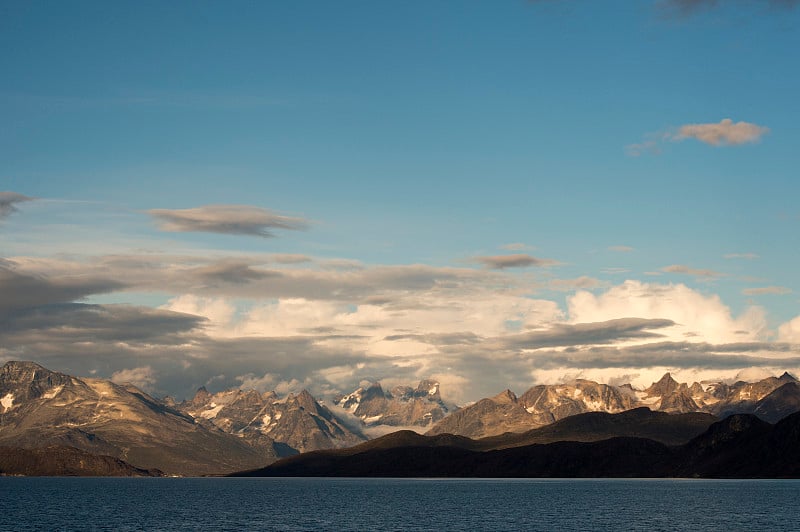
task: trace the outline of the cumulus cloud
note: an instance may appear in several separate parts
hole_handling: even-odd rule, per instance
[[[16,205],[24,202],[31,201],[35,199],[21,194],[9,191],[0,191],[0,220],[5,218],[18,211]]]
[[[25,358],[80,375],[95,371],[100,377],[144,367],[152,368],[157,388],[184,398],[213,377],[216,388],[240,386],[291,391],[303,386],[322,396],[351,391],[364,379],[414,384],[422,378],[451,376],[456,390],[441,390],[444,396],[459,402],[475,400],[507,387],[522,392],[546,375],[583,373],[587,377],[637,374],[645,378],[666,367],[734,374],[745,367],[783,367],[791,371],[797,355],[790,347],[793,330],[785,325],[780,343],[770,343],[763,310],[753,306],[735,317],[717,296],[703,294],[684,286],[629,281],[608,287],[587,276],[537,285],[522,276],[490,269],[433,267],[425,265],[357,266],[329,269],[320,261],[282,265],[269,256],[185,256],[142,253],[79,259],[74,257],[22,258],[2,262],[0,293],[16,294],[0,319],[0,359]],[[167,294],[170,300],[159,309],[121,305],[88,305],[79,299],[108,291]],[[546,288],[578,291],[568,297],[566,313],[555,300],[534,298],[532,292]]]
[[[186,209],[152,209],[147,212],[157,220],[161,230],[169,232],[205,232],[246,235],[264,237],[273,237],[273,229],[292,230],[306,230],[310,224],[306,219],[278,214],[269,210],[253,206],[243,205],[208,205],[199,207]]]
[[[526,254],[512,254],[510,255],[482,256],[474,257],[474,261],[483,265],[489,269],[500,270],[509,268],[540,267],[545,267],[557,265],[557,261],[550,259],[542,259]]]
[[[790,321],[781,325],[778,330],[778,340],[782,342],[788,342],[794,344],[800,344],[800,315]]]
[[[715,146],[736,145],[757,142],[761,137],[769,132],[769,128],[742,121],[735,123],[730,119],[726,118],[717,123],[710,123],[688,124],[680,126],[677,132],[671,136],[671,140],[678,141],[693,138],[707,144]]]
[[[111,375],[110,380],[118,384],[125,384],[129,383],[145,391],[151,391],[157,381],[156,374],[152,367],[148,366],[120,370],[115,372]]]
[[[649,319],[670,319],[677,325],[661,332],[674,341],[684,341],[688,337],[716,344],[757,340],[762,340],[767,327],[763,309],[759,307],[750,307],[737,317],[733,316],[730,310],[717,295],[705,295],[682,284],[658,284],[629,280],[598,295],[585,291],[580,291],[568,299],[569,318],[571,323],[598,322],[633,316]]]
[[[792,291],[790,288],[779,286],[765,286],[767,287],[746,288],[742,290],[742,294],[751,296],[756,295],[784,295],[792,293]]]
[[[267,373],[260,377],[252,373],[236,376],[236,380],[240,382],[240,389],[245,390],[253,389],[262,393],[270,391],[274,391],[279,395],[286,395],[290,393],[298,393],[312,384],[309,378],[301,381],[295,378],[288,380],[281,380],[279,376],[269,373]]]

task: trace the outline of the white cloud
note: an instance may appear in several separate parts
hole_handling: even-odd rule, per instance
[[[710,123],[688,124],[680,126],[677,132],[671,136],[671,140],[680,141],[690,138],[715,146],[736,145],[757,142],[763,136],[769,132],[769,128],[742,121],[735,123],[727,117],[718,123]]]
[[[694,139],[715,147],[739,145],[757,142],[770,131],[769,128],[742,121],[734,123],[730,118],[726,118],[717,123],[702,123],[684,124],[675,129],[665,130],[647,134],[644,141],[628,145],[625,149],[627,154],[632,157],[637,157],[648,152],[655,154],[661,153],[661,146],[667,142],[681,142],[687,139]]]
[[[759,307],[750,307],[738,317],[733,317],[729,308],[715,295],[704,295],[682,284],[666,285],[629,280],[597,296],[587,291],[580,291],[568,299],[569,317],[571,323],[598,322],[629,317],[652,319],[668,319],[676,322],[676,326],[658,331],[674,341],[703,341],[715,344],[761,340],[766,330],[766,322],[763,309]]]
[[[778,341],[796,344],[800,344],[800,315],[791,320],[781,325],[778,330]]]
[[[156,373],[151,366],[139,367],[117,371],[112,374],[110,380],[118,384],[123,384],[130,383],[146,391],[151,391],[157,381]]]
[[[170,299],[167,304],[159,307],[166,310],[199,316],[207,318],[206,327],[208,333],[223,336],[230,336],[234,331],[230,328],[233,326],[236,313],[235,304],[224,298],[199,297],[191,294],[186,294]]]
[[[240,389],[245,390],[255,390],[261,393],[270,391],[274,391],[280,396],[284,396],[290,393],[296,394],[311,385],[311,381],[308,379],[301,381],[297,379],[285,380],[281,380],[279,376],[273,374],[267,373],[260,377],[252,373],[238,376],[235,379],[240,382]]]

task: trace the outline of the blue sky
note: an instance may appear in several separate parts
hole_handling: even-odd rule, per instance
[[[19,303],[20,310],[58,304],[125,304],[130,311],[185,312],[207,318],[205,325],[170,333],[214,339],[260,338],[264,347],[230,357],[230,369],[207,352],[192,355],[161,337],[114,352],[115,340],[92,339],[97,355],[78,357],[74,339],[59,337],[46,345],[31,344],[23,333],[0,340],[0,358],[33,358],[56,368],[110,375],[136,369],[153,391],[179,393],[224,373],[228,385],[247,373],[289,384],[294,380],[325,393],[369,379],[413,380],[434,374],[454,387],[473,388],[480,372],[467,346],[421,341],[400,347],[383,345],[400,327],[360,316],[373,310],[370,297],[403,299],[402,329],[421,335],[471,331],[485,341],[559,324],[632,319],[672,319],[675,330],[652,332],[676,350],[678,338],[722,346],[739,332],[758,358],[715,364],[713,348],[703,364],[667,358],[585,367],[530,347],[481,356],[487,366],[511,360],[479,393],[578,374],[608,380],[636,374],[643,382],[665,368],[701,377],[730,376],[742,368],[787,366],[792,361],[769,362],[776,349],[797,358],[800,341],[798,251],[797,109],[800,6],[790,1],[564,1],[460,1],[430,2],[99,2],[4,2],[0,9],[0,189],[34,199],[26,202],[7,195],[0,227],[0,253],[10,276],[27,274],[48,283],[73,282],[80,267],[85,278],[121,279],[126,286],[101,289],[89,282],[78,298]],[[270,239],[228,228],[167,230],[152,209],[193,209],[222,204],[257,208],[306,221],[300,230],[275,229]],[[354,329],[379,331],[354,344],[317,337],[306,365],[287,368],[254,351],[270,352],[272,337],[295,342],[308,333],[277,309],[288,302],[303,307],[317,327],[356,337]],[[474,317],[414,315],[434,302],[454,307],[483,305],[503,315],[508,330],[475,330]],[[219,285],[174,283],[161,274],[236,263]],[[313,284],[343,281],[332,273],[372,277],[346,298]],[[695,295],[721,315],[714,325],[684,322]],[[308,289],[276,289],[259,274],[299,275]],[[528,263],[499,269],[497,256],[524,255]],[[579,349],[629,348],[628,341],[618,338]],[[237,318],[210,316],[212,306],[234,308]],[[257,315],[286,327],[256,326]],[[273,258],[290,254],[309,258],[301,262]],[[238,288],[263,281],[249,293]],[[262,317],[254,309],[277,311]],[[477,399],[459,391],[457,399]]]

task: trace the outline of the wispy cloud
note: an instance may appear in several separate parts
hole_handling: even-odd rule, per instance
[[[768,286],[764,287],[746,288],[742,290],[742,295],[748,295],[752,296],[757,295],[784,295],[793,293],[790,288],[779,286]]]
[[[622,252],[624,253],[631,252],[635,249],[631,247],[623,245],[614,245],[616,246],[611,246],[607,248],[609,251]]]
[[[621,267],[606,267],[601,269],[602,273],[610,275],[620,275],[628,273],[631,271],[629,268]]]
[[[737,259],[754,260],[759,258],[759,255],[752,253],[731,253],[723,255],[723,258],[728,259]]]
[[[35,199],[15,192],[7,191],[0,191],[0,220],[5,218],[18,211],[16,205],[24,202],[31,201]]]
[[[483,264],[486,268],[500,270],[510,268],[539,267],[544,267],[553,266],[558,264],[556,260],[539,258],[526,254],[513,254],[509,255],[483,256],[474,257],[473,260],[478,263]]]
[[[663,267],[661,271],[668,273],[682,274],[705,278],[713,278],[725,276],[726,274],[710,269],[702,269],[692,268],[686,265],[675,264]]]
[[[573,279],[554,279],[548,282],[548,289],[555,291],[564,291],[566,292],[580,289],[587,290],[595,289],[606,285],[607,284],[595,278],[584,276]]]
[[[522,243],[516,242],[514,243],[510,243],[500,246],[500,249],[511,251],[520,251],[531,250],[535,247]]]
[[[158,221],[160,229],[169,232],[210,232],[214,233],[247,235],[263,237],[273,237],[273,229],[292,230],[306,230],[310,224],[305,218],[282,215],[269,210],[253,206],[243,205],[210,205],[187,209],[154,209],[146,211]]]
[[[720,7],[724,4],[731,2],[723,2],[720,0],[662,0],[660,4],[668,13],[679,16],[688,16],[703,10]],[[800,0],[745,0],[745,3],[756,5],[764,5],[776,8],[792,8],[800,4]]]
[[[647,134],[642,142],[631,144],[625,147],[626,152],[629,156],[637,157],[646,153],[660,154],[662,145],[667,142],[681,142],[687,139],[694,139],[709,145],[717,147],[742,145],[757,142],[770,131],[768,127],[742,121],[734,122],[730,118],[726,118],[717,123],[694,123],[686,124],[670,129]]]

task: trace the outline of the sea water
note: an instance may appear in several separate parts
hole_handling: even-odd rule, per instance
[[[0,477],[0,529],[5,530],[496,530],[800,530],[800,480],[617,480],[461,479],[225,478],[42,478]]]

